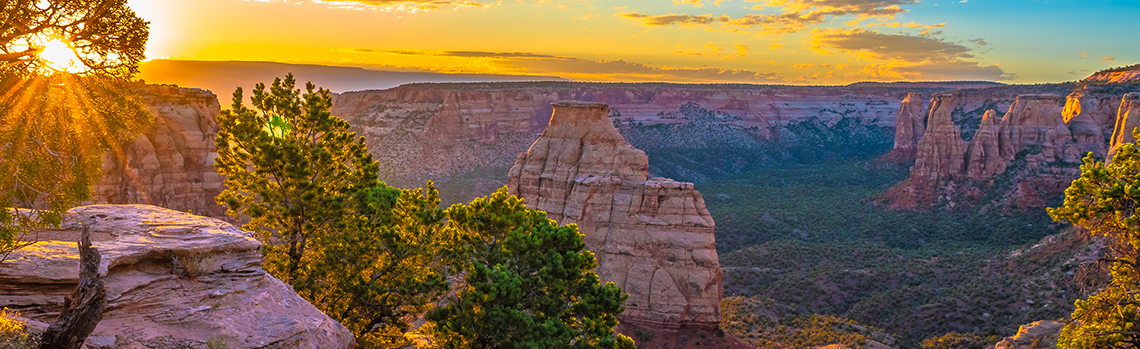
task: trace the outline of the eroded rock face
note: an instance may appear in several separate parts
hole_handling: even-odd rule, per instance
[[[999,149],[999,128],[998,119],[994,110],[987,110],[976,133],[968,145],[967,156],[967,175],[969,179],[979,180],[987,178],[1004,171],[1008,161],[1001,156]]]
[[[143,101],[154,117],[154,126],[132,141],[121,146],[121,152],[109,151],[103,156],[103,176],[93,188],[92,203],[127,204],[148,204],[215,217],[224,217],[225,209],[213,201],[223,188],[223,180],[213,167],[216,150],[214,138],[218,130],[216,119],[221,110],[215,94],[203,90],[151,85],[139,89]]]
[[[235,348],[353,348],[356,340],[348,330],[322,313],[291,290],[289,286],[267,274],[261,267],[260,243],[244,231],[218,220],[147,205],[95,205],[75,208],[68,212],[62,231],[45,232],[36,245],[14,252],[0,268],[0,306],[18,311],[34,322],[51,323],[57,317],[64,300],[78,282],[79,262],[76,243],[83,225],[91,226],[93,244],[103,254],[100,269],[106,283],[108,306],[103,319],[87,341],[117,348],[205,348],[205,341],[215,338]]]
[[[1071,143],[1072,134],[1066,124],[1062,114],[1063,103],[1061,97],[1053,95],[1024,95],[1018,97],[1001,122],[999,139],[1000,151],[1003,157],[1009,160],[1014,159],[1018,153],[1031,147],[1042,147],[1041,155],[1045,161],[1052,161],[1066,159],[1073,160],[1075,152],[1066,155],[1066,150]]]
[[[895,143],[892,152],[892,156],[903,161],[910,161],[914,160],[918,145],[924,135],[926,128],[926,124],[925,101],[920,94],[909,93],[905,99],[901,102],[897,118],[896,128]]]
[[[1127,93],[1122,99],[1115,122],[1115,126],[1110,145],[1110,150],[1107,159],[1111,159],[1119,145],[1125,143],[1135,143],[1135,138],[1133,132],[1137,126],[1140,126],[1140,93]]]
[[[508,184],[511,194],[521,197],[530,208],[546,211],[549,217],[563,224],[576,223],[585,237],[585,244],[598,256],[599,266],[596,271],[603,281],[613,281],[630,295],[620,320],[654,328],[676,328],[716,329],[720,321],[719,302],[722,292],[721,277],[714,236],[715,225],[700,194],[691,184],[660,178],[648,178],[648,159],[644,153],[629,144],[608,119],[609,107],[602,103],[557,102],[547,128],[528,150],[518,156],[508,175]]]
[[[911,170],[911,177],[932,180],[951,178],[963,173],[964,167],[965,144],[951,115],[954,103],[954,96],[949,94],[934,94],[927,118],[926,133],[918,144],[915,164]]]

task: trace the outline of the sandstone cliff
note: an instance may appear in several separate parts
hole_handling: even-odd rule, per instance
[[[995,110],[987,110],[977,131],[969,144],[966,157],[967,169],[967,177],[976,180],[986,179],[996,174],[1004,172],[1007,162],[1001,155],[999,149],[999,134],[1000,128]]]
[[[214,139],[218,127],[215,119],[221,110],[216,96],[210,92],[194,89],[150,85],[138,89],[143,101],[154,117],[154,126],[130,142],[121,146],[119,151],[110,151],[103,156],[103,177],[93,188],[92,203],[129,204],[149,204],[216,217],[225,216],[225,209],[212,199],[222,190],[223,180],[213,167],[216,150]]]
[[[893,126],[900,107],[898,101],[907,95],[903,88],[926,94],[954,89],[956,85],[934,85],[920,87],[862,86],[819,87],[815,86],[640,84],[622,84],[545,82],[532,83],[410,84],[391,89],[341,93],[334,97],[333,114],[348,120],[366,140],[382,166],[382,180],[400,186],[420,186],[428,178],[436,181],[463,180],[491,190],[503,184],[495,174],[509,168],[515,155],[526,150],[546,125],[552,110],[549,103],[567,99],[608,103],[615,121],[641,125],[681,124],[693,121],[677,115],[679,109],[691,103],[716,113],[713,123],[745,130],[758,140],[768,139],[770,127],[796,121],[817,119],[827,124],[844,117]]]
[[[1119,68],[1100,71],[1082,80],[1083,82],[1104,83],[1123,83],[1140,81],[1140,64],[1128,66]]]
[[[1107,158],[1110,159],[1120,144],[1135,142],[1134,131],[1140,124],[1140,93],[1134,92],[1125,95],[1122,99],[1115,122],[1115,125],[1110,144],[1110,150]]]
[[[74,208],[68,212],[61,231],[43,232],[35,245],[15,252],[0,268],[0,307],[18,311],[31,320],[32,329],[54,321],[63,305],[64,297],[77,285],[79,263],[76,244],[83,226],[90,226],[93,244],[103,255],[100,271],[106,284],[108,305],[102,320],[86,342],[97,347],[122,348],[204,348],[207,340],[219,340],[234,348],[353,348],[356,340],[348,330],[316,309],[285,284],[269,275],[261,267],[260,243],[244,231],[218,220],[145,205],[94,205]]]
[[[900,105],[896,120],[896,129],[894,146],[889,157],[901,162],[907,162],[915,160],[918,145],[924,135],[926,128],[926,124],[925,101],[920,94],[908,93],[907,97],[903,99]]]
[[[599,262],[597,272],[603,281],[612,281],[630,294],[621,321],[659,329],[678,328],[716,329],[720,321],[719,302],[722,293],[721,276],[714,239],[715,225],[700,194],[692,185],[663,178],[648,178],[648,159],[644,153],[630,145],[606,117],[611,111],[604,103],[559,102],[554,104],[554,110],[547,128],[528,150],[518,156],[508,175],[509,191],[523,198],[528,207],[548,212],[549,217],[563,224],[576,223],[585,237],[586,245],[597,254]]]

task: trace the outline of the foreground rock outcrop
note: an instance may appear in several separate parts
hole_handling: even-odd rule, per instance
[[[89,226],[94,244],[104,257],[98,269],[106,284],[108,304],[102,320],[86,342],[108,348],[205,348],[208,340],[220,341],[233,348],[353,348],[356,340],[348,330],[322,313],[291,290],[289,286],[267,274],[261,267],[260,243],[244,231],[218,220],[145,205],[96,205],[75,208],[68,212],[62,231],[42,232],[39,243],[14,253],[0,267],[0,306],[18,311],[30,320],[32,329],[54,321],[63,305],[65,297],[78,283],[79,261],[76,244],[83,226]]]
[[[216,148],[214,139],[218,129],[216,118],[220,112],[219,102],[214,94],[204,90],[153,85],[137,88],[142,101],[154,117],[154,125],[132,141],[122,145],[118,151],[109,151],[104,155],[102,179],[94,185],[91,203],[110,204],[148,204],[215,217],[225,217],[225,209],[213,201],[223,188],[223,180],[213,167]]]
[[[603,281],[612,281],[630,294],[621,321],[658,329],[717,329],[720,320],[719,303],[722,292],[721,276],[714,238],[715,223],[706,208],[703,198],[693,185],[662,178],[648,178],[648,159],[645,153],[630,145],[608,119],[610,108],[602,103],[559,102],[553,104],[554,108],[548,127],[527,151],[519,155],[509,173],[508,184],[511,194],[524,198],[528,207],[548,212],[548,217],[564,224],[576,223],[584,235],[587,247],[597,255],[599,266],[596,271]]]

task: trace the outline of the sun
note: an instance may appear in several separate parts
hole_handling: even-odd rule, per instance
[[[84,66],[75,53],[66,43],[58,39],[52,39],[42,43],[43,51],[38,54],[38,57],[47,67],[57,71],[64,71],[70,73],[77,73],[83,70]]]

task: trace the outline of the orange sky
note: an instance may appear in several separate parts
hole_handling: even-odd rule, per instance
[[[352,0],[130,0],[131,7],[153,24],[147,57],[205,60],[242,60],[349,65],[388,70],[540,75],[592,81],[738,82],[751,83],[836,84],[868,80],[991,80],[1020,83],[1053,82],[1080,79],[1098,69],[1140,62],[1140,47],[1134,44],[1129,24],[1140,11],[1140,3],[1104,0],[928,0],[665,0],[661,1],[547,0]]]

